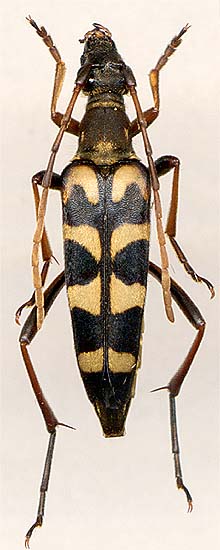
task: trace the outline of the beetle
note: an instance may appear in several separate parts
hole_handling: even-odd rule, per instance
[[[169,275],[169,265],[165,241],[166,233],[182,265],[195,282],[205,282],[213,298],[215,289],[209,281],[195,272],[176,239],[176,229],[180,160],[172,155],[163,156],[155,161],[146,128],[158,117],[160,107],[159,90],[159,73],[179,45],[190,25],[187,25],[172,39],[149,76],[154,106],[143,112],[136,91],[136,83],[132,70],[125,63],[118,52],[108,29],[96,22],[80,42],[85,44],[71,99],[64,115],[56,111],[65,73],[65,65],[49,34],[29,16],[28,21],[45,43],[56,63],[56,69],[51,108],[51,119],[60,128],[52,148],[47,169],[36,173],[32,179],[37,221],[32,254],[33,278],[35,291],[31,298],[20,306],[16,313],[16,320],[19,324],[22,311],[25,307],[34,306],[23,326],[20,337],[21,351],[30,380],[49,433],[49,441],[40,491],[40,498],[36,521],[27,532],[25,544],[28,548],[33,529],[43,523],[45,501],[49,480],[57,426],[66,424],[59,422],[43,394],[32,364],[28,347],[40,328],[57,295],[66,283],[78,367],[88,396],[100,421],[105,438],[124,436],[126,420],[131,401],[134,396],[137,372],[141,362],[141,348],[148,273],[154,277],[162,286],[166,314],[169,321],[174,322],[172,297],[197,332],[185,359],[167,385],[155,390],[166,388],[169,393],[171,436],[177,487],[185,492],[188,504],[188,511],[192,511],[192,497],[182,478],[176,418],[176,399],[204,335],[205,321],[197,307],[186,293]],[[43,289],[53,254],[45,227],[45,212],[49,188],[60,191],[62,199],[65,270],[60,273],[43,293]],[[54,162],[65,131],[78,136],[78,148],[72,160],[60,175],[53,172]],[[170,208],[165,232],[162,223],[162,210],[159,192],[159,177],[173,170],[172,193]],[[150,221],[152,195],[154,203],[161,260],[161,268],[149,260]],[[72,118],[72,111],[81,90],[89,99],[81,123]],[[141,131],[148,163],[148,168],[137,158],[131,139]],[[131,94],[137,114],[136,120],[130,121],[125,111],[124,94]],[[44,267],[40,273],[39,252],[41,247]],[[41,199],[38,189],[40,185],[43,189]]]

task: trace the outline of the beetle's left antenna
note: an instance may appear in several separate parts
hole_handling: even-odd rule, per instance
[[[51,149],[51,152],[46,170],[42,182],[43,190],[39,204],[36,227],[33,239],[32,259],[33,277],[33,282],[35,290],[35,301],[37,308],[37,328],[40,329],[43,323],[44,317],[44,303],[43,296],[42,281],[39,264],[39,254],[44,228],[44,222],[46,210],[48,194],[51,183],[52,176],[55,159],[65,132],[71,119],[72,110],[88,76],[90,69],[90,65],[89,65],[83,69],[85,70],[78,73],[71,99],[64,115],[62,119],[59,131]],[[57,51],[53,44],[52,40],[44,27],[39,27],[30,15],[27,19],[47,46],[52,54]]]

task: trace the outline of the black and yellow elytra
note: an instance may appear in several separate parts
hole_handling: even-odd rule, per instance
[[[138,160],[128,160],[111,165],[106,169],[91,162],[75,160],[62,173],[63,187],[63,224],[66,284],[72,322],[77,359],[81,375],[89,398],[94,405],[106,436],[122,435],[130,402],[133,395],[140,351],[143,310],[145,300],[148,266],[150,215],[150,188],[146,169]]]

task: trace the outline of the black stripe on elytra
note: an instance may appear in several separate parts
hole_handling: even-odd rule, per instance
[[[78,226],[84,224],[89,225],[98,229],[100,228],[100,219],[103,214],[103,207],[101,203],[95,204],[90,203],[82,186],[78,185],[73,185],[71,191],[70,196],[65,205],[63,202],[63,223],[72,226]]]
[[[108,207],[109,227],[112,231],[116,228],[124,223],[135,224],[140,224],[145,223],[150,221],[150,211],[149,204],[143,197],[140,192],[139,186],[136,184],[130,184],[127,188],[123,197],[119,202],[113,202],[108,195],[107,201]]]
[[[82,285],[87,284],[93,280],[98,274],[99,269],[99,265],[91,253],[86,250],[83,246],[74,241],[68,239],[64,241],[64,251],[66,266],[65,271],[65,275],[66,283],[67,287],[78,284]]]
[[[149,241],[144,240],[140,240],[132,242],[119,252],[116,255],[113,262],[113,271],[117,278],[126,284],[130,285],[134,283],[138,283],[145,286],[147,285],[148,260],[149,250]],[[131,230],[131,236],[132,234],[132,228]]]
[[[74,334],[75,340],[75,347],[77,355],[81,353],[97,350],[103,346],[103,322],[101,316],[93,315],[86,311],[76,307],[71,310],[71,315]]]
[[[139,347],[141,332],[141,326],[143,313],[143,309],[137,306],[122,313],[109,316],[108,323],[108,346],[114,350],[118,352],[124,352],[133,354],[136,358],[138,357]]]

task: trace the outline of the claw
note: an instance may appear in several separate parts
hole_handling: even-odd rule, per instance
[[[213,299],[215,295],[215,290],[211,282],[206,279],[202,278],[202,280],[207,286],[211,294],[211,299]]]
[[[25,538],[25,548],[29,549],[30,547],[30,546],[29,542],[33,532],[36,527],[41,527],[42,525],[42,517],[39,517],[36,521],[31,527],[28,531]]]
[[[187,513],[191,513],[193,509],[193,502],[192,501],[188,501],[188,508]]]
[[[39,31],[40,30],[38,26],[35,21],[34,21],[30,15],[26,17],[26,20],[34,27],[36,31]]]
[[[25,539],[25,548],[28,548],[29,550],[30,546],[29,543],[30,537],[26,536]]]
[[[187,33],[187,31],[191,26],[191,25],[187,23],[182,29],[179,34],[178,37],[181,37],[186,31]]]
[[[20,325],[20,320],[21,314],[23,310],[23,309],[27,307],[27,308],[32,306],[33,304],[34,306],[34,296],[32,296],[32,298],[23,304],[19,307],[15,314],[15,320],[16,324]]]
[[[183,483],[182,478],[177,477],[176,480],[177,485],[178,489],[182,489],[184,492],[186,496],[188,504],[188,508],[187,513],[191,513],[193,509],[193,501],[190,493],[186,486]]]

